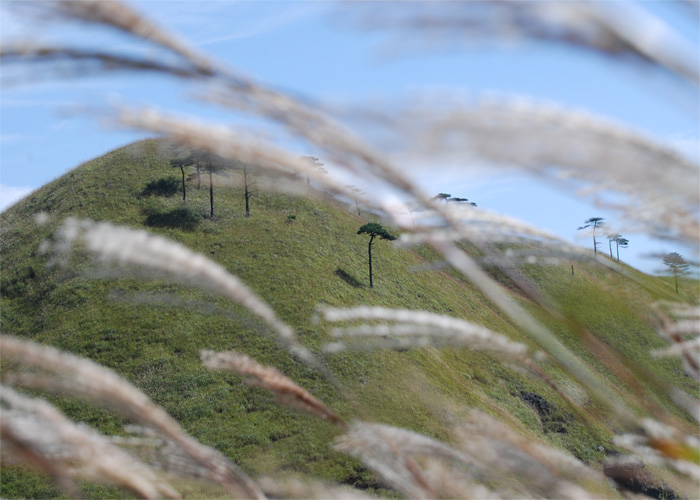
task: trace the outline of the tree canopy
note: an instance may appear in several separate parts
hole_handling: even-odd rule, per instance
[[[382,239],[390,240],[394,240],[397,238],[389,233],[381,224],[375,223],[367,223],[360,227],[357,233],[358,235],[363,234],[369,234],[372,239],[376,237],[380,237]]]
[[[592,228],[593,238],[593,244],[594,252],[597,256],[597,248],[598,246],[596,238],[596,230],[604,225],[604,218],[600,217],[593,217],[584,221],[584,225],[576,229],[581,230],[588,228]]]
[[[674,276],[676,293],[678,293],[678,277],[689,274],[689,269],[690,265],[678,252],[672,252],[667,254],[663,258],[663,262],[669,269],[670,273]]]
[[[359,235],[366,234],[370,235],[370,238],[368,246],[369,266],[369,273],[370,287],[373,288],[372,250],[372,245],[376,237],[377,238],[395,241],[396,237],[390,233],[379,223],[367,223],[360,227],[357,233]]]

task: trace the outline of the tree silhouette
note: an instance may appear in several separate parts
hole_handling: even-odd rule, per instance
[[[243,175],[244,191],[245,203],[246,217],[250,217],[250,198],[255,195],[256,191],[256,186],[254,181],[248,172],[248,166],[245,164],[243,164]]]
[[[189,158],[180,158],[176,159],[170,160],[170,165],[174,168],[178,168],[181,170],[182,180],[182,199],[184,203],[186,200],[186,192],[185,173],[184,168],[189,165]]]
[[[451,198],[451,194],[444,193],[440,193],[438,194],[431,199],[436,200],[440,200],[446,202],[447,202],[448,199]]]
[[[609,235],[607,236],[609,243],[609,250],[611,259],[613,259],[612,242],[616,240],[620,235],[618,234],[614,234],[616,235]]]
[[[362,198],[362,195],[365,194],[359,187],[352,185],[346,185],[346,186],[353,194],[353,199],[355,203],[358,216],[361,216],[361,211],[359,206],[359,202]]]
[[[301,158],[305,160],[314,168],[327,175],[327,170],[323,166],[324,164],[320,162],[318,158],[313,156],[302,156]],[[308,175],[306,176],[307,184],[310,184],[310,179]]]
[[[232,169],[235,163],[220,156],[207,151],[198,151],[193,153],[194,159],[199,158],[209,176],[210,208],[210,217],[213,218],[215,213],[214,210],[214,194],[213,173],[222,173]]]
[[[615,239],[616,247],[617,261],[619,262],[620,261],[619,254],[619,249],[620,247],[625,248],[627,248],[629,244],[629,240],[625,238],[620,235],[617,235]]]
[[[591,227],[593,230],[593,242],[594,254],[597,255],[597,246],[598,246],[596,238],[596,229],[604,225],[604,218],[600,217],[593,217],[584,221],[584,225],[576,229],[581,230]]]
[[[666,254],[663,258],[663,263],[668,266],[671,273],[673,274],[675,282],[675,289],[678,294],[678,277],[683,276],[688,274],[689,265],[681,255],[676,252]]]
[[[368,246],[369,266],[369,273],[370,287],[373,288],[373,279],[372,256],[372,245],[376,237],[388,240],[394,240],[397,238],[389,233],[384,227],[377,223],[369,223],[364,225],[358,230],[357,235],[366,234],[370,235],[370,238]]]
[[[450,197],[445,200],[448,202],[466,203],[474,207],[477,207],[477,203],[471,202],[466,198],[458,197]],[[445,193],[440,193],[443,194]]]

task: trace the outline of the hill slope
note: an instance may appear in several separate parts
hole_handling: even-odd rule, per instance
[[[369,488],[382,488],[373,474],[355,460],[328,448],[338,431],[332,426],[276,404],[264,391],[241,385],[237,377],[204,369],[199,360],[199,349],[239,350],[283,372],[347,419],[357,418],[400,426],[449,441],[454,420],[471,408],[481,408],[599,468],[604,456],[599,447],[610,448],[615,425],[608,410],[585,395],[560,367],[545,364],[545,370],[585,409],[578,413],[544,382],[503,366],[488,354],[458,348],[346,352],[322,356],[331,372],[338,378],[341,390],[287,353],[276,340],[273,331],[243,308],[157,276],[138,279],[106,272],[87,257],[74,257],[69,267],[48,267],[39,247],[67,216],[117,223],[163,235],[213,259],[242,280],[290,325],[306,347],[317,354],[330,339],[328,324],[317,321],[317,307],[366,305],[425,310],[469,320],[534,347],[514,324],[467,281],[445,270],[411,271],[439,259],[429,248],[402,249],[381,241],[374,246],[375,288],[367,287],[367,238],[356,234],[360,226],[376,217],[365,213],[363,218],[321,192],[311,197],[259,190],[252,200],[251,217],[244,217],[244,201],[238,170],[229,179],[215,176],[215,218],[209,218],[208,178],[203,175],[201,190],[194,179],[188,183],[186,204],[181,199],[178,170],[168,166],[176,151],[160,140],[149,140],[126,146],[87,163],[36,192],[0,216],[0,249],[4,263],[1,279],[3,331],[80,354],[117,371],[161,405],[197,439],[223,452],[253,476],[286,471]],[[580,264],[572,278],[568,262],[555,266],[522,265],[516,272],[526,283],[559,305],[566,322],[536,306],[529,296],[514,286],[511,295],[559,335],[563,343],[606,377],[611,387],[641,413],[650,410],[637,405],[634,387],[587,343],[585,333],[590,331],[639,370],[631,375],[659,381],[649,387],[658,399],[654,404],[674,407],[663,391],[667,382],[693,393],[698,389],[674,359],[651,360],[648,351],[665,345],[648,322],[651,302],[677,299],[669,284],[627,268],[627,279],[593,264]],[[3,497],[51,497],[61,494],[53,485],[14,465],[3,470]],[[81,402],[51,397],[71,418],[87,423],[108,434],[123,434],[124,419]],[[85,491],[94,496],[126,495],[111,489],[89,485]],[[50,215],[50,223],[38,227],[33,218],[38,212]],[[673,411],[683,419],[688,417],[675,407]],[[260,172],[254,171],[261,184],[265,182]]]

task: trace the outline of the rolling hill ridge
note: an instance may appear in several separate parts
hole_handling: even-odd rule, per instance
[[[289,376],[348,421],[358,419],[402,427],[450,442],[455,421],[475,407],[514,425],[523,435],[537,437],[600,470],[619,428],[609,409],[587,394],[559,365],[544,362],[543,369],[578,410],[544,381],[496,361],[492,354],[453,346],[325,352],[334,325],[322,320],[320,308],[364,306],[422,310],[468,320],[537,350],[523,331],[462,276],[434,265],[440,257],[428,247],[402,248],[383,241],[374,245],[375,287],[369,288],[367,276],[367,237],[356,234],[361,224],[383,221],[309,187],[293,193],[262,188],[285,184],[250,166],[250,174],[259,186],[251,200],[251,216],[246,218],[240,167],[214,178],[215,218],[210,217],[208,177],[202,173],[200,189],[194,176],[187,184],[186,203],[182,199],[179,170],[170,163],[182,150],[155,139],[134,143],[90,161],[45,186],[0,215],[0,252],[2,259],[0,316],[3,332],[57,347],[101,363],[132,382],[176,419],[196,439],[219,450],[253,476],[287,473],[319,478],[385,494],[387,490],[376,475],[356,460],[329,447],[340,432],[330,424],[277,404],[265,391],[242,385],[236,376],[207,370],[200,362],[200,350],[239,350]],[[622,276],[592,262],[575,262],[575,276],[568,261],[555,265],[523,264],[516,269],[517,276],[556,305],[557,315],[536,305],[530,296],[496,269],[489,270],[509,291],[510,296],[556,333],[561,342],[603,377],[617,395],[642,415],[657,406],[667,408],[692,431],[691,419],[664,392],[670,384],[694,395],[699,389],[675,358],[650,358],[649,351],[667,345],[654,329],[652,303],[679,300],[670,282],[627,268]],[[140,276],[104,266],[77,251],[63,267],[42,251],[42,241],[56,242],[56,230],[66,217],[112,222],[164,236],[210,258],[243,281],[291,327],[304,346],[319,356],[338,381],[334,384],[287,352],[269,326],[239,305],[157,274]],[[20,466],[3,466],[2,497],[52,498],[63,494],[50,481]],[[70,417],[111,435],[124,435],[125,420],[109,411],[62,397],[48,397]],[[126,497],[130,494],[105,486],[84,484],[86,494],[96,497]],[[624,357],[630,372],[614,371],[615,361],[602,358],[603,351]],[[642,391],[654,395],[646,407],[637,401]],[[685,287],[683,299],[697,302],[693,287]],[[611,486],[601,485],[600,495],[617,495]],[[465,244],[466,251],[477,257],[482,252]],[[493,245],[493,252],[506,252],[508,245]],[[191,496],[212,496],[210,489]],[[36,224],[38,213],[49,222]]]

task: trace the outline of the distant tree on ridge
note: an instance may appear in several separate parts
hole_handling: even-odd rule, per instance
[[[181,170],[182,180],[182,198],[183,202],[186,202],[186,190],[185,173],[184,168],[189,165],[188,158],[180,158],[176,159],[170,160],[170,165],[174,168],[178,168]]]
[[[450,197],[445,201],[449,202],[466,203],[474,207],[477,207],[477,203],[471,202],[466,198],[458,197]]]
[[[670,272],[673,274],[675,283],[675,289],[678,294],[678,277],[683,276],[689,274],[689,265],[681,255],[676,252],[666,254],[663,258],[663,263],[668,267]]]
[[[604,225],[604,218],[600,217],[593,217],[584,221],[584,225],[576,229],[581,230],[591,227],[593,231],[593,242],[594,254],[597,255],[597,248],[598,246],[596,238],[596,230]]]
[[[210,208],[210,217],[213,218],[215,213],[214,210],[214,193],[213,174],[224,172],[233,168],[234,164],[231,160],[228,160],[218,155],[206,151],[202,153],[203,164],[205,169],[209,175]]]
[[[244,189],[245,205],[246,217],[250,217],[250,198],[256,194],[256,186],[254,181],[248,172],[248,166],[245,164],[243,164],[243,177]]]
[[[619,254],[619,249],[620,247],[625,248],[627,248],[629,244],[629,240],[619,235],[615,238],[616,248],[617,259],[618,263],[620,261]]]
[[[451,198],[451,194],[443,193],[439,193],[431,199],[436,200],[440,200],[444,202],[447,202],[448,199]]]
[[[359,202],[362,198],[362,195],[365,194],[359,187],[352,185],[348,185],[346,186],[353,194],[353,199],[355,203],[358,216],[361,216],[361,211],[359,206]]]
[[[320,162],[318,158],[313,156],[302,156],[301,158],[305,160],[314,168],[327,175],[327,170],[323,166],[325,165]],[[307,184],[311,185],[310,184],[310,179],[308,175],[306,175]]]

